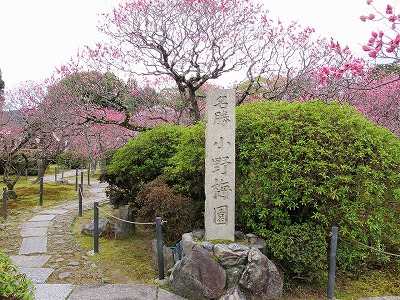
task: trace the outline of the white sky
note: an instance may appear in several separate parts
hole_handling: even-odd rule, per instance
[[[113,6],[118,4],[120,0],[2,0],[0,7],[0,68],[7,87],[11,88],[22,81],[31,80],[38,81],[51,76],[55,68],[60,66],[76,55],[78,48],[88,44],[92,45],[95,41],[101,40],[101,36],[97,31],[98,13],[111,11]],[[341,42],[343,46],[348,44],[354,53],[364,54],[359,47],[369,39],[371,29],[375,28],[375,24],[361,22],[358,16],[372,12],[364,0],[260,0],[265,6],[273,19],[280,18],[284,23],[288,23],[292,20],[297,20],[304,26],[314,27],[319,35],[329,38],[333,37]],[[374,0],[375,6],[384,9],[387,2],[394,3],[394,0]]]

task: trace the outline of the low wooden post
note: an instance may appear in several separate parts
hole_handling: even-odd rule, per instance
[[[5,187],[3,187],[3,193],[2,212],[2,216],[4,220],[7,220],[7,198],[8,200],[7,188]]]
[[[163,250],[163,246],[162,227],[162,222],[161,217],[156,217],[156,229],[157,243],[157,247],[158,267],[158,272],[159,280],[163,280],[164,278],[164,265]]]
[[[39,198],[40,206],[44,205],[43,204],[43,177],[41,177],[40,180],[40,200]]]
[[[94,233],[93,231],[94,237],[94,253],[98,253],[99,251],[99,217],[98,206],[98,202],[94,202]]]
[[[79,184],[78,194],[79,208],[79,217],[82,217],[82,186],[83,185]]]
[[[84,178],[84,173],[85,172],[81,171],[81,181],[82,191],[81,190],[82,194],[83,196],[83,192]]]
[[[76,169],[75,180],[75,190],[78,191],[78,169]]]
[[[334,287],[335,279],[336,259],[337,246],[338,236],[338,227],[332,227],[331,238],[330,247],[329,264],[328,285],[328,289],[327,296],[329,300],[334,299]]]
[[[57,182],[58,166],[56,166],[55,169],[55,182]]]

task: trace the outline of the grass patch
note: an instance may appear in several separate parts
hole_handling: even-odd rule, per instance
[[[340,276],[337,281],[338,288],[337,289],[337,297],[342,300],[349,300],[354,299],[354,294],[359,298],[386,296],[400,296],[400,283],[399,270],[394,268],[388,268],[381,270],[368,270],[356,278],[350,278],[347,276]]]
[[[351,300],[363,298],[390,296],[396,296],[400,295],[400,283],[399,270],[395,268],[389,268],[382,270],[367,270],[357,277],[349,274],[337,274],[335,282],[335,298],[342,300]],[[312,284],[300,283],[292,284],[289,291],[284,292],[282,300],[312,300],[327,299],[327,281],[317,284]]]
[[[102,270],[103,270],[106,276],[111,279],[113,283],[130,283],[153,284],[158,274],[154,268],[151,253],[151,241],[156,235],[154,226],[137,226],[135,235],[121,240],[117,240],[113,238],[113,234],[108,234],[99,238],[99,252],[89,258]],[[81,234],[81,230],[85,224],[90,223],[93,219],[93,210],[89,210],[84,213],[82,218],[76,218],[72,230],[76,233],[75,237],[77,241],[81,246],[84,251],[88,252],[93,250],[93,237],[89,237]],[[110,205],[105,205],[101,208],[110,213],[115,214]],[[100,219],[102,217],[100,211]]]
[[[24,212],[35,207],[40,207],[40,187],[39,183],[32,184],[32,181],[35,177],[28,178],[28,181],[21,177],[15,186],[14,189],[17,195],[17,199],[9,200],[7,202],[7,215],[12,217]],[[77,199],[77,193],[75,190],[75,185],[67,184],[58,184],[50,182],[45,182],[43,186],[43,207],[49,207],[71,199]],[[0,208],[0,214],[2,214],[2,205]]]

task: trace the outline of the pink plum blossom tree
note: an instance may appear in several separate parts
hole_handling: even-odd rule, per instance
[[[99,44],[94,48],[87,47],[82,56],[92,68],[100,68],[104,70],[114,69],[136,75],[154,75],[159,79],[167,77],[173,81],[179,92],[182,104],[191,123],[201,120],[201,110],[195,94],[208,80],[217,78],[227,73],[247,69],[252,81],[267,70],[272,71],[271,65],[276,62],[284,47],[289,48],[290,39],[282,39],[283,26],[274,24],[267,16],[267,12],[262,6],[251,1],[220,0],[203,0],[199,1],[187,0],[138,0],[136,1],[127,1],[115,8],[112,13],[105,14],[100,30],[110,38],[110,43]]]

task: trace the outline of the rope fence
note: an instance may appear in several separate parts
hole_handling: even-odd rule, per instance
[[[400,254],[396,254],[385,251],[375,248],[371,246],[369,246],[358,241],[354,239],[351,239],[345,236],[342,236],[348,241],[356,243],[368,249],[388,255],[396,257],[400,257]]]
[[[101,208],[100,207],[98,202],[94,202],[93,213],[93,222],[94,228],[93,233],[94,253],[99,253],[99,210],[104,214],[109,217],[126,223],[138,225],[156,225],[156,233],[157,255],[157,259],[159,280],[164,280],[164,263],[163,246],[162,227],[166,222],[161,219],[161,217],[156,217],[155,222],[134,222],[122,219],[111,214]]]
[[[115,216],[107,212],[99,207],[97,207],[100,211],[111,218],[127,223],[137,225],[154,225],[157,223],[155,222],[143,222],[145,223],[139,222],[135,222],[122,219]],[[166,221],[161,221],[164,223],[166,223]]]

